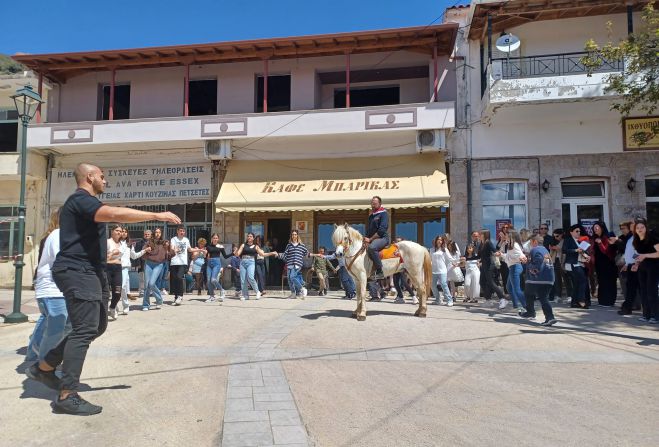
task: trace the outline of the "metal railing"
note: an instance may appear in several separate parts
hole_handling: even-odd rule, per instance
[[[568,53],[543,55],[523,57],[507,58],[498,58],[492,60],[493,75],[496,75],[499,70],[501,79],[513,79],[554,76],[559,76],[577,74],[583,74],[588,71],[581,61],[583,57],[588,55],[587,51]],[[592,71],[596,73],[606,73],[622,71],[624,67],[624,61],[620,59],[610,61],[602,60],[602,66]]]

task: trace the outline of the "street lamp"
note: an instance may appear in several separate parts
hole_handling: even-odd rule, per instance
[[[25,203],[27,144],[26,146],[28,124],[34,116],[38,108],[43,102],[40,95],[32,89],[31,85],[26,85],[16,91],[15,95],[11,96],[14,102],[22,127],[20,160],[21,158],[21,171],[20,196],[18,210],[19,213],[18,218],[19,227],[17,255],[14,262],[15,270],[14,298],[13,303],[13,312],[5,317],[5,323],[19,323],[28,321],[27,315],[21,313],[22,276],[24,261],[25,217],[26,212]]]

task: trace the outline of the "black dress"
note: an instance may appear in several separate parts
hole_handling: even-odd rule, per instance
[[[597,292],[598,296],[598,304],[605,306],[614,306],[617,295],[617,284],[618,270],[614,260],[616,250],[614,245],[606,244],[607,245],[599,244],[593,241],[594,246],[593,248],[595,260],[595,271],[597,276],[598,286]]]

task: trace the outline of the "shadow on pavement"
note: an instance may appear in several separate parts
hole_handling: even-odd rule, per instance
[[[316,320],[322,317],[332,317],[353,318],[353,311],[349,310],[337,309],[332,309],[326,311],[303,315],[302,314],[301,318],[311,320]],[[376,316],[380,315],[397,316],[413,316],[413,312],[400,312],[386,311],[372,310],[367,312],[367,316]]]

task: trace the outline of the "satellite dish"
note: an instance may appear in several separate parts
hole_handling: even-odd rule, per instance
[[[520,39],[516,36],[510,33],[503,35],[497,39],[496,43],[496,47],[499,51],[503,52],[510,53],[520,48],[521,43]]]

